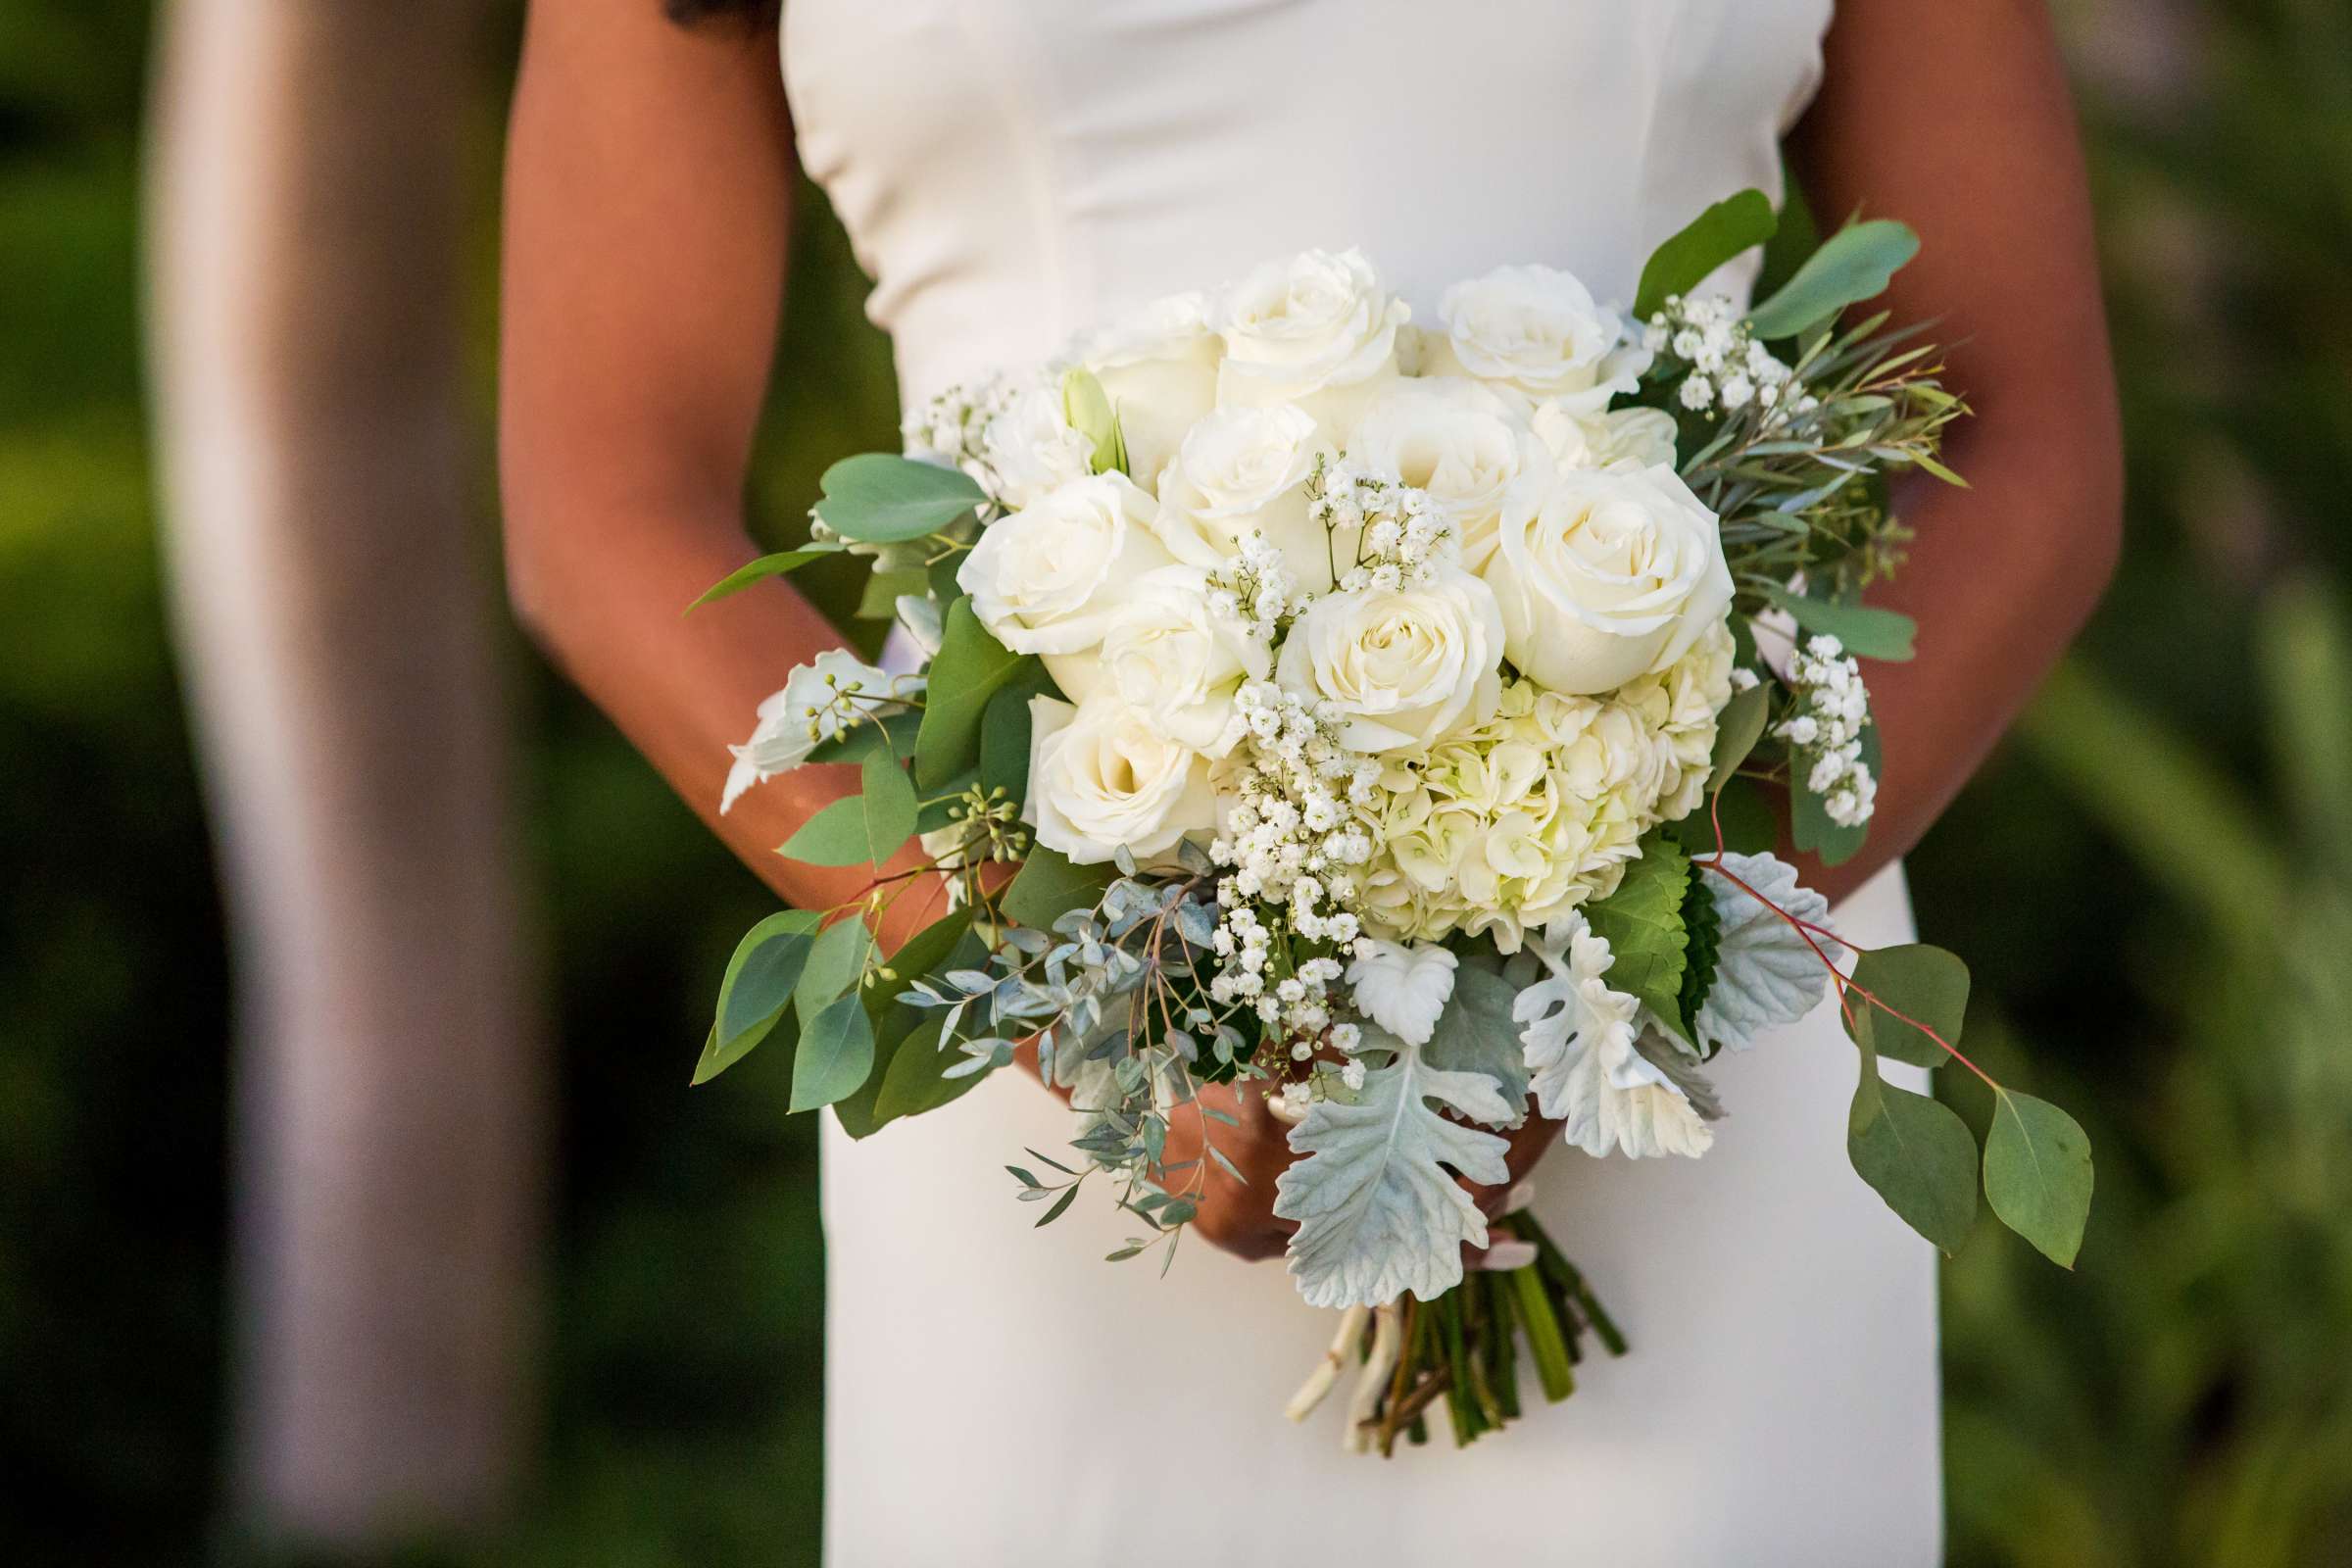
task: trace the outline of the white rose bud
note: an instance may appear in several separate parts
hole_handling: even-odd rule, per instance
[[[1294,404],[1216,410],[1192,426],[1162,477],[1159,510],[1152,524],[1157,537],[1178,561],[1213,571],[1231,562],[1251,530],[1261,531],[1279,548],[1303,590],[1316,593],[1330,585],[1330,552],[1324,529],[1312,519],[1304,488],[1319,450],[1315,417]]]
[[[1132,476],[1147,489],[1156,489],[1160,473],[1190,426],[1213,407],[1222,342],[1209,324],[1210,301],[1204,293],[1188,293],[1157,300],[1112,325],[1080,337],[1073,352],[1078,363],[1097,375],[1119,419]]]
[[[1172,563],[1149,529],[1152,501],[1123,475],[1113,472],[1071,481],[983,530],[957,573],[957,584],[970,596],[975,614],[997,640],[1015,653],[1040,653],[1066,694],[1081,698],[1100,681],[1098,661],[1087,657],[1099,644],[1127,588],[1142,574]]]
[[[1212,612],[1205,573],[1195,566],[1163,566],[1137,580],[1105,631],[1099,661],[1109,688],[1124,702],[1180,742],[1214,756],[1223,756],[1240,736],[1233,719],[1236,693],[1245,680],[1262,680],[1269,670],[1270,653],[1236,621]]]
[[[1565,398],[1580,413],[1598,413],[1615,393],[1632,391],[1651,356],[1623,340],[1623,323],[1615,312],[1597,306],[1582,282],[1568,272],[1540,266],[1501,267],[1481,277],[1452,285],[1441,298],[1440,313],[1447,327],[1446,337],[1429,342],[1424,374],[1465,374],[1513,390],[1535,403]]]
[[[1580,416],[1561,403],[1539,406],[1531,419],[1533,429],[1560,467],[1675,466],[1678,429],[1673,416],[1653,408],[1632,408]]]
[[[1734,590],[1715,516],[1669,467],[1571,470],[1562,471],[1539,509],[1503,517],[1499,548],[1483,570],[1500,606],[1509,659],[1523,673],[1551,691],[1573,695],[1600,694],[1676,660],[1730,608]]]
[[[1409,308],[1385,291],[1363,254],[1353,249],[1337,255],[1317,250],[1262,265],[1229,288],[1214,314],[1227,350],[1219,371],[1219,399],[1228,404],[1299,403],[1334,429],[1344,427],[1372,392],[1397,375],[1396,337],[1409,317]]]
[[[1092,473],[1094,443],[1068,424],[1059,375],[1042,373],[986,422],[979,435],[982,459],[996,476],[996,498],[1008,509],[1026,508],[1054,488]]]
[[[1462,565],[1475,573],[1496,550],[1500,515],[1511,507],[1532,508],[1549,487],[1554,466],[1550,451],[1503,399],[1469,380],[1448,377],[1402,381],[1384,393],[1366,412],[1349,444],[1349,457],[1369,471],[1385,473],[1425,491],[1454,524],[1460,541]]]
[[[1494,594],[1480,579],[1454,567],[1443,567],[1429,587],[1372,588],[1328,594],[1312,602],[1285,640],[1276,676],[1285,688],[1321,700],[1335,711],[1343,744],[1356,751],[1381,752],[1427,744],[1460,724],[1482,722],[1494,712],[1498,698],[1503,627]]]
[[[1038,842],[1084,865],[1108,861],[1121,844],[1141,862],[1168,855],[1186,834],[1212,832],[1217,817],[1207,756],[1161,733],[1143,712],[1105,695],[1075,708],[1049,698],[1033,698],[1030,785],[1024,819],[1035,829]]]

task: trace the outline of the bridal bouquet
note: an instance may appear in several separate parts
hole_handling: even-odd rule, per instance
[[[1771,205],[1751,190],[1710,209],[1649,261],[1629,320],[1559,270],[1512,265],[1452,286],[1422,328],[1360,254],[1308,252],[1079,338],[1049,367],[952,389],[909,416],[906,456],[855,456],[827,472],[812,546],[754,562],[706,600],[845,548],[873,558],[864,612],[894,618],[926,658],[902,674],[834,652],[793,671],[739,749],[724,800],[806,762],[856,765],[861,788],[816,813],[780,851],[804,863],[871,868],[864,895],[831,911],[782,911],[752,929],[728,965],[698,1083],[760,1046],[792,1051],[791,1107],[830,1106],[854,1137],[946,1104],[1033,1040],[1042,1076],[1067,1092],[1079,1124],[1069,1155],[1007,1167],[1048,1223],[1099,1177],[1140,1232],[1114,1258],[1168,1249],[1197,1210],[1207,1167],[1167,1153],[1180,1117],[1233,1176],[1200,1085],[1234,1080],[1293,1125],[1274,1211],[1297,1224],[1288,1266],[1307,1303],[1343,1311],[1330,1355],[1292,1407],[1298,1416],[1358,1363],[1347,1441],[1387,1453],[1442,1396],[1457,1443],[1515,1417],[1521,1355],[1557,1400],[1588,1331],[1613,1352],[1625,1344],[1583,1277],[1523,1208],[1491,1221],[1466,1187],[1506,1183],[1505,1133],[1539,1112],[1588,1156],[1703,1156],[1722,1111],[1707,1067],[1807,1014],[1833,987],[1861,1059],[1847,1135],[1852,1163],[1902,1218],[1948,1251],[1973,1225],[1980,1182],[1996,1215],[2063,1264],[2077,1250],[2092,1184],[2086,1140],[2064,1111],[1991,1081],[1958,1051],[1968,972],[1937,948],[1852,949],[1775,847],[1783,810],[1793,846],[1831,864],[1856,853],[1872,816],[1879,754],[1862,662],[1909,658],[1912,623],[1862,599],[1903,556],[1886,480],[1912,468],[1957,484],[1935,452],[1961,406],[1913,332],[1839,318],[1917,249],[1899,223],[1851,223],[1751,311],[1699,290],[1710,273],[1774,231]],[[1973,1070],[1995,1097],[1984,1148],[1952,1109],[1881,1077],[1881,1058]],[[896,901],[946,878],[952,909],[887,956],[869,933]]]

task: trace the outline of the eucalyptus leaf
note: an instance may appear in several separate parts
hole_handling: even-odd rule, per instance
[[[689,612],[732,595],[756,583],[793,570],[802,565],[840,553],[832,549],[814,548],[776,553],[763,556],[730,573],[690,603]]]
[[[1073,909],[1092,908],[1117,874],[1109,865],[1075,865],[1057,851],[1033,843],[1019,871],[998,904],[1004,915],[1017,924],[1042,931],[1052,929],[1059,917]]]
[[[866,858],[877,867],[885,862],[915,833],[918,806],[913,786],[906,769],[892,757],[876,749],[861,763],[861,790],[858,799],[868,846]]]
[[[935,790],[956,775],[975,766],[979,759],[979,741],[988,705],[996,693],[1028,671],[1043,670],[1035,656],[1016,655],[1005,649],[981,625],[968,598],[957,599],[947,612],[942,646],[930,668],[925,708],[915,747],[915,782],[926,791]]]
[[[846,866],[871,862],[869,827],[860,800],[855,796],[833,801],[805,822],[776,853],[809,865]]]
[[[870,1019],[858,996],[841,995],[805,1023],[796,1052],[788,1111],[796,1112],[833,1103],[856,1092],[865,1080],[874,1062],[875,1043]]]
[[[1797,337],[1832,320],[1848,306],[1884,293],[1893,273],[1915,257],[1920,245],[1916,233],[1898,221],[1877,220],[1850,223],[1823,243],[1777,293],[1749,313],[1749,325],[1757,337],[1770,340]]]
[[[714,1026],[719,1044],[733,1061],[751,1047],[741,1041],[746,1032],[771,1019],[792,998],[820,921],[814,912],[794,909],[773,914],[755,925],[740,942],[727,966],[718,998]]]
[[[1749,188],[1716,203],[1653,251],[1642,272],[1633,313],[1644,322],[1662,309],[1668,296],[1687,294],[1721,266],[1751,247],[1769,241],[1779,225],[1771,201],[1761,191]]]
[[[937,533],[986,502],[986,496],[977,483],[959,470],[887,454],[861,454],[836,462],[820,478],[823,494],[813,510],[822,522],[842,537],[871,544],[898,543]]]
[[[2079,1251],[2093,1194],[2094,1172],[2087,1137],[2066,1111],[2037,1098],[2005,1089],[1996,1089],[1993,1119],[1986,1139],[1984,1163],[1984,1189],[1994,1212],[2009,1227],[2061,1266],[2071,1268]]]
[[[1901,1218],[1949,1256],[1964,1242],[1975,1220],[1977,1147],[1969,1128],[1954,1111],[1934,1100],[1881,1080],[1874,1056],[1866,1050],[1860,1054],[1861,1078],[1849,1108],[1847,1143],[1852,1165]]]
[[[1849,994],[1847,1032],[1860,1043],[1867,1043],[1879,1056],[1930,1068],[1940,1067],[1950,1054],[1926,1032],[1886,1009],[1892,1008],[1937,1032],[1945,1043],[1956,1046],[1960,1042],[1970,986],[1969,970],[1954,953],[1925,944],[1908,944],[1861,952],[1850,974],[1855,986],[1881,1000],[1886,1007],[1872,1005],[1860,995]]]
[[[1907,615],[1881,608],[1838,603],[1794,594],[1776,587],[1764,591],[1768,601],[1790,615],[1804,631],[1838,637],[1849,655],[1886,662],[1907,662],[1913,658],[1916,623]]]
[[[1707,791],[1710,796],[1723,787],[1747,758],[1762,735],[1769,715],[1769,692],[1761,682],[1742,691],[1737,692],[1717,716],[1718,734],[1712,754]]]
[[[820,1010],[858,986],[875,953],[870,932],[861,920],[853,916],[835,921],[816,935],[794,991],[795,1009],[806,1025]]]

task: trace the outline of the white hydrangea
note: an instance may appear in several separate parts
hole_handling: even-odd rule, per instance
[[[1364,873],[1363,914],[1376,935],[1398,941],[1437,941],[1456,931],[1491,935],[1503,953],[1518,952],[1528,932],[1613,891],[1647,829],[1690,812],[1702,796],[1720,710],[1731,696],[1733,639],[1719,623],[1667,670],[1639,678],[1605,698],[1569,698],[1519,679],[1504,685],[1493,718],[1453,732],[1425,749],[1387,759],[1378,791],[1354,812],[1375,852]]]
[[[1861,731],[1871,722],[1868,697],[1858,661],[1846,655],[1839,639],[1826,634],[1810,637],[1791,658],[1787,681],[1795,696],[1791,713],[1774,731],[1793,747],[1804,789],[1821,799],[1826,814],[1838,825],[1852,827],[1866,823],[1875,812],[1876,779],[1861,755]]]

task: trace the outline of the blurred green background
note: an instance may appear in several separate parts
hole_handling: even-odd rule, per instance
[[[1992,1227],[1945,1272],[1951,1556],[1959,1564],[2320,1564],[2352,1561],[2352,659],[2343,499],[2352,468],[2352,9],[2338,0],[2114,0],[2060,6],[2090,138],[2130,437],[2131,537],[2120,580],[2085,642],[2012,743],[1911,861],[1925,934],[1969,956],[1978,980],[1969,1035],[1998,1072],[2076,1108],[2100,1153],[2098,1203],[2077,1274],[2064,1275]],[[141,0],[0,0],[0,1556],[25,1564],[175,1563],[222,1554],[227,981],[217,897],[160,592],[139,365],[136,196],[150,10]],[[414,1560],[631,1565],[814,1561],[822,1322],[812,1133],[755,1060],[716,1094],[684,1092],[713,976],[766,900],[598,716],[511,637],[535,900],[553,948],[560,1155],[539,1476],[509,1537]],[[826,459],[892,439],[888,351],[858,314],[863,285],[813,195],[798,247],[781,381],[752,504],[771,538],[792,528]],[[482,55],[478,115],[477,454],[484,528],[493,514],[490,397],[497,143],[515,18],[503,9]],[[1984,1112],[1963,1082],[1945,1085],[1964,1115]]]

